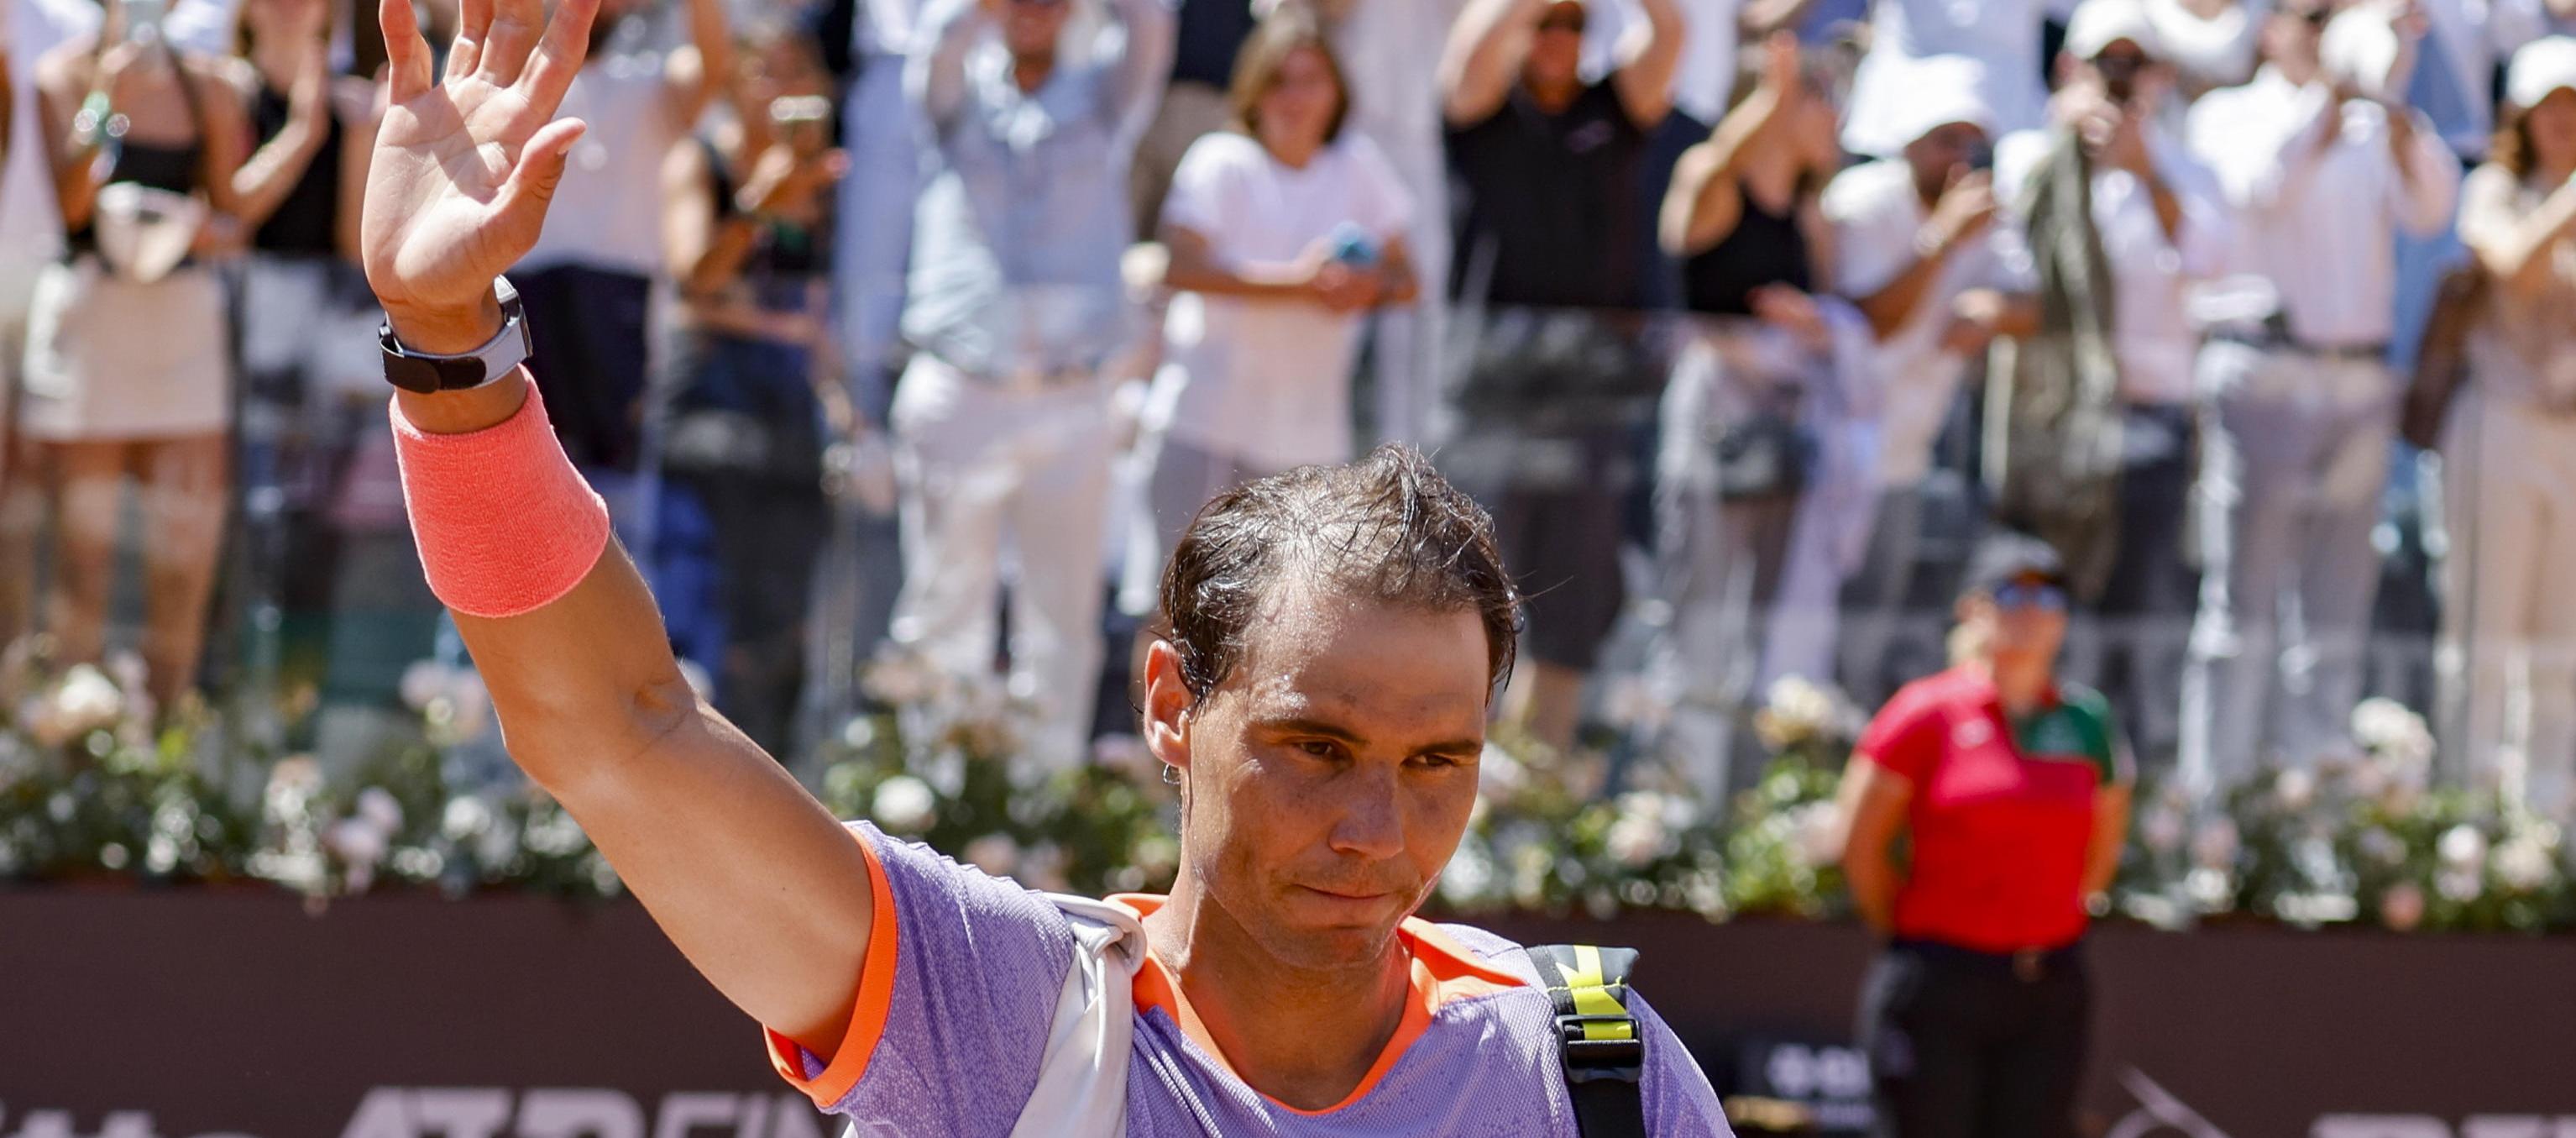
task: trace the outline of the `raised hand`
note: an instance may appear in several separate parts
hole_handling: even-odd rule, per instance
[[[398,338],[422,352],[468,352],[492,338],[501,323],[491,281],[532,248],[582,122],[553,118],[585,55],[599,0],[561,0],[549,22],[540,0],[465,0],[444,77],[432,78],[430,55],[408,0],[379,0],[388,61],[388,103],[371,159],[361,221],[361,255],[366,274]]]
[[[1984,230],[1993,217],[1997,207],[1990,171],[1961,169],[1953,172],[1951,180],[1925,224],[1926,231],[1938,252],[1943,255]]]

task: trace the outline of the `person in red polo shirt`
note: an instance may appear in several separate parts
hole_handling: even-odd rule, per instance
[[[2111,881],[2128,821],[2133,766],[2103,696],[2054,675],[2069,604],[2060,559],[2046,544],[2020,534],[2000,534],[1981,545],[1958,614],[1953,667],[1903,687],[1866,729],[1840,789],[1846,835],[1842,859],[1854,901],[1866,921],[1889,941],[1864,985],[1859,1031],[1872,1071],[1883,1138],[2068,1138],[2086,1045],[2090,994],[2078,945],[2088,923],[2088,905]]]

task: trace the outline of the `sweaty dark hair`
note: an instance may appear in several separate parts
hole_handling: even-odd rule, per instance
[[[1446,480],[1418,450],[1387,443],[1353,464],[1301,468],[1230,489],[1205,504],[1177,546],[1164,572],[1161,598],[1182,681],[1195,698],[1204,698],[1225,680],[1242,657],[1248,630],[1273,586],[1292,578],[1339,593],[1438,612],[1473,610],[1481,619],[1487,638],[1489,687],[1507,678],[1514,659],[1521,599],[1502,565],[1487,512]]]

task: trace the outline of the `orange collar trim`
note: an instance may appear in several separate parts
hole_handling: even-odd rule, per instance
[[[1300,1115],[1317,1116],[1337,1112],[1363,1100],[1429,1025],[1438,1010],[1451,1003],[1528,985],[1522,979],[1492,965],[1424,919],[1409,916],[1398,929],[1398,939],[1410,961],[1409,984],[1413,998],[1408,1000],[1396,1031],[1356,1087],[1342,1101],[1321,1110],[1304,1110],[1263,1095],[1270,1103]],[[1150,952],[1133,982],[1133,998],[1139,1012],[1159,1007],[1189,1039],[1240,1079],[1218,1046],[1195,1029],[1199,1021],[1189,1013],[1177,979]],[[1147,894],[1119,894],[1105,899],[1143,919],[1163,907],[1167,897]]]

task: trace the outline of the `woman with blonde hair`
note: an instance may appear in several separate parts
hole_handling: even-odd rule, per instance
[[[1146,613],[1165,557],[1204,502],[1233,486],[1296,466],[1347,461],[1354,450],[1349,389],[1362,313],[1378,305],[1407,302],[1417,291],[1404,235],[1415,207],[1390,163],[1368,139],[1345,127],[1350,98],[1338,60],[1311,13],[1290,5],[1266,16],[1240,51],[1230,94],[1234,128],[1204,136],[1184,155],[1163,210],[1160,238],[1170,253],[1164,283],[1176,294],[1166,315],[1166,358],[1145,408],[1148,501],[1130,545],[1125,608]]]

